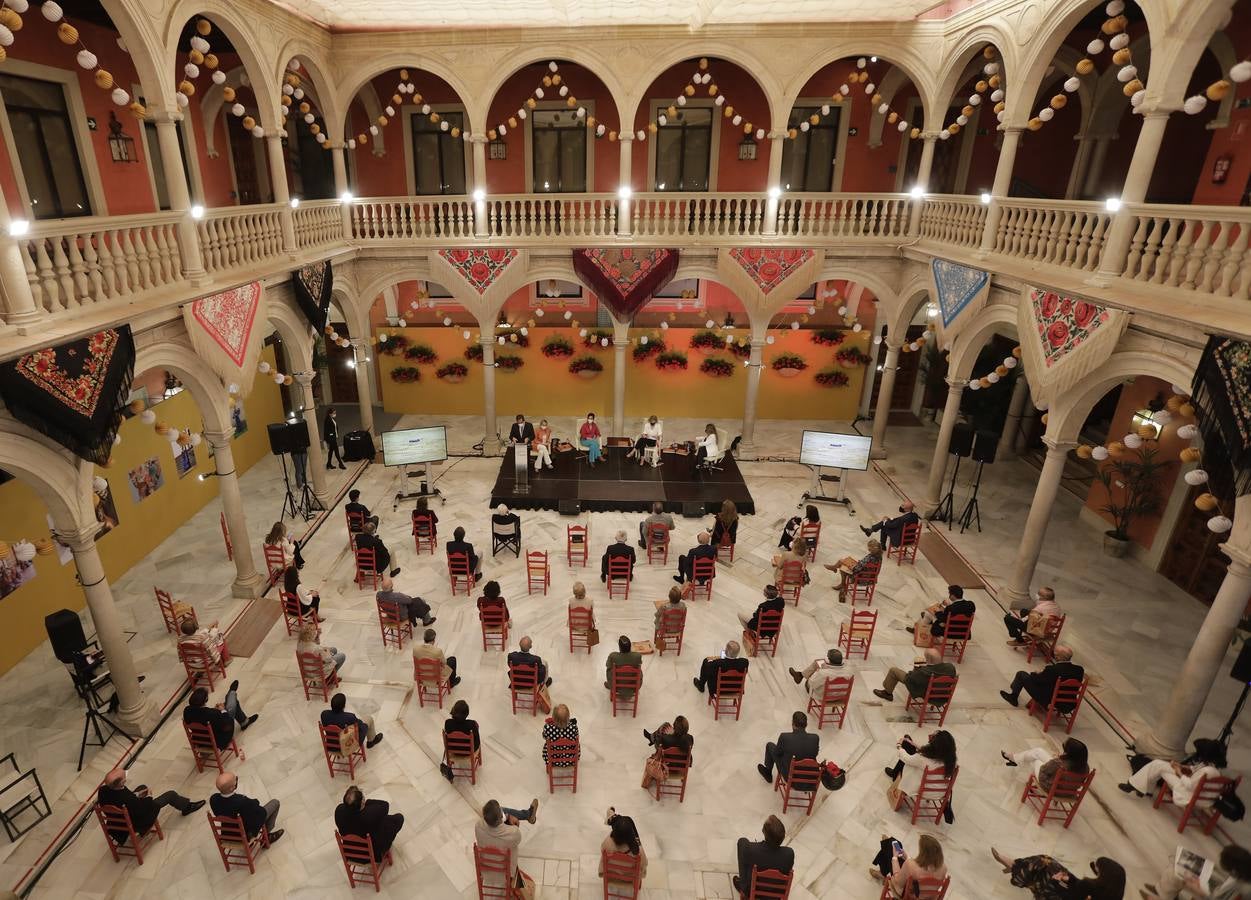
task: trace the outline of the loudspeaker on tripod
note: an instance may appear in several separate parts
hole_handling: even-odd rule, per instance
[[[976,432],[976,437],[972,452],[973,460],[983,463],[994,463],[1000,436],[992,431],[980,430]]]
[[[309,448],[310,444],[307,423],[301,420],[293,423],[274,423],[267,426],[268,435],[272,454],[277,455],[305,451]]]
[[[974,432],[972,426],[966,423],[956,423],[952,431],[949,452],[960,457],[969,457],[972,451],[974,438]]]
[[[75,612],[64,609],[52,613],[45,617],[45,626],[51,646],[57,659],[63,663],[72,664],[74,660],[74,654],[87,648],[87,642],[80,618]]]
[[[1251,642],[1245,642],[1230,672],[1231,677],[1243,683],[1251,683]]]

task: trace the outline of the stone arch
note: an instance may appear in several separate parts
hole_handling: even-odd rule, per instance
[[[480,92],[486,99],[474,121],[480,121],[482,132],[498,123],[487,119],[499,93],[509,79],[528,66],[553,61],[578,65],[597,78],[606,88],[619,120],[617,129],[629,133],[633,117],[627,119],[623,111],[622,83],[614,71],[609,61],[582,48],[566,45],[558,48],[539,45],[538,49],[527,47],[524,54],[509,59],[506,69],[501,67],[498,74]],[[580,85],[570,84],[571,95],[578,95]],[[597,109],[597,115],[602,115],[602,111]]]
[[[994,47],[1001,65],[1000,76],[1004,85],[1010,84],[1010,76],[1015,74],[1015,40],[1000,27],[999,22],[993,20],[981,24],[964,36],[956,47],[947,57],[942,67],[943,74],[937,87],[935,108],[945,112],[956,95],[956,91],[967,81],[971,63],[976,63],[975,71],[980,72],[982,65],[982,51],[988,44]],[[941,119],[932,125],[927,118],[926,130],[936,130],[944,125]],[[989,91],[983,102],[989,102]]]
[[[905,71],[893,65],[885,77],[878,85],[878,91],[882,96],[882,101],[893,107],[895,95],[911,80]],[[887,123],[887,114],[881,114],[876,107],[872,110],[867,145],[871,148],[876,148],[882,145],[882,135]],[[923,118],[924,130],[931,130],[931,123]]]
[[[639,108],[652,84],[671,68],[681,63],[706,57],[712,60],[722,60],[736,66],[755,81],[765,99],[767,120],[772,130],[779,130],[778,118],[781,117],[780,130],[785,132],[786,118],[792,105],[785,102],[783,88],[767,63],[744,49],[744,43],[709,42],[705,40],[683,43],[652,59],[647,69],[634,79],[635,88],[628,93],[625,100],[618,103],[622,125],[633,124],[637,119]],[[715,65],[710,65],[710,71],[715,71]]]
[[[934,84],[928,79],[919,77],[917,73],[929,73],[932,67],[916,47],[905,43],[889,42],[885,48],[864,52],[863,38],[844,39],[833,42],[800,68],[800,73],[792,82],[792,87],[783,94],[783,101],[777,108],[789,113],[807,82],[825,67],[840,60],[865,55],[875,55],[894,69],[898,68],[916,88],[922,107],[921,121],[926,121],[936,105]],[[782,125],[783,131],[786,123],[784,119]]]
[[[1114,352],[1105,363],[1076,388],[1057,398],[1048,415],[1046,436],[1056,442],[1067,443],[1076,442],[1081,428],[1093,407],[1110,389],[1132,377],[1143,375],[1156,377],[1174,384],[1185,385],[1191,383],[1195,362],[1144,348]]]
[[[162,64],[161,40],[154,28],[155,22],[149,13],[142,9],[138,0],[99,0],[126,46],[126,51],[130,57],[150,109],[160,104],[173,108],[173,84],[165,73],[168,69]]]
[[[367,294],[363,293],[358,294],[342,284],[336,283],[332,292],[332,303],[338,306],[343,315],[351,338],[365,338],[370,334],[369,319],[369,306],[373,300],[387,285],[372,293]],[[364,296],[370,298],[368,303],[363,301]]]
[[[387,53],[349,71],[338,79],[339,84],[346,86],[336,97],[335,106],[342,117],[338,133],[346,135],[347,116],[352,102],[359,94],[372,118],[376,118],[384,105],[374,90],[373,97],[378,104],[377,110],[371,109],[366,89],[371,87],[373,79],[382,73],[395,69],[408,68],[427,72],[441,79],[451,87],[465,108],[467,135],[484,121],[488,107],[479,108],[474,89],[461,78],[455,68],[442,64],[432,57],[423,57],[420,51],[404,50]],[[412,78],[418,92],[425,92],[419,78]]]
[[[313,337],[311,327],[300,313],[288,299],[278,300],[271,294],[267,304],[267,321],[278,333],[285,347],[289,348],[288,363],[298,371],[312,371],[312,359]]]
[[[175,373],[194,399],[203,419],[206,431],[232,433],[228,408],[227,392],[220,378],[201,361],[187,339],[180,337],[161,340],[137,348],[135,372],[140,373],[156,368],[165,369]]]
[[[1015,306],[1004,304],[994,304],[986,307],[977,317],[975,326],[960,333],[952,343],[948,363],[949,378],[967,380],[971,378],[973,368],[981,351],[995,334],[1008,330],[1015,336],[1017,332],[1017,311]]]
[[[901,301],[892,306],[894,313],[887,322],[887,334],[897,338],[905,334],[920,308],[931,301],[930,287],[918,279],[911,282],[899,295]]]
[[[1156,49],[1156,58],[1147,83],[1147,100],[1168,109],[1175,109],[1181,106],[1192,74],[1215,33],[1221,29],[1236,0],[1215,0],[1215,2],[1181,4],[1177,16],[1170,24],[1171,41],[1161,43]],[[1163,0],[1139,0],[1146,14],[1150,33],[1157,34],[1148,6],[1154,9]]]
[[[332,88],[334,82],[326,75],[311,46],[297,37],[284,44],[277,59],[275,82],[281,86],[287,71],[287,65],[293,59],[298,60],[307,74],[309,83],[302,85],[313,100],[325,123],[327,139],[334,142],[345,140],[346,110],[339,107],[339,97]]]
[[[93,466],[48,439],[6,416],[0,419],[0,468],[11,473],[31,487],[45,504],[57,528],[71,530],[89,525],[95,521],[94,512],[89,500]]]
[[[236,89],[242,86],[250,86],[250,81],[243,65],[226,72],[226,80],[222,85],[212,84],[205,90],[200,106],[201,122],[205,153],[210,159],[219,158],[220,152],[216,146],[216,133],[215,124],[218,117],[224,115],[223,110],[225,105],[224,88],[228,86]]]

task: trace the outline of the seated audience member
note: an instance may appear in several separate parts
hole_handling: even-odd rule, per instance
[[[841,651],[836,648],[830,648],[825,659],[816,659],[802,670],[788,668],[788,672],[796,684],[806,683],[806,689],[812,698],[819,700],[823,696],[825,684],[830,679],[846,677],[846,672],[843,667],[844,661]]]
[[[759,630],[759,620],[762,613],[767,611],[774,612],[785,611],[785,601],[775,584],[769,584],[764,587],[763,593],[765,598],[750,616],[744,613],[738,613],[738,619],[746,631],[756,635]],[[775,628],[757,636],[764,637],[774,637],[778,630]]]
[[[519,649],[508,654],[507,661],[510,671],[513,667],[526,666],[531,666],[535,669],[539,686],[548,686],[552,685],[552,679],[549,675],[547,667],[541,657],[530,652],[532,648],[532,639],[528,636],[523,636],[519,641]]]
[[[346,696],[340,692],[332,696],[330,709],[324,710],[320,715],[321,726],[337,726],[341,731],[354,726],[357,730],[359,741],[369,750],[383,740],[383,734],[375,731],[373,716],[359,716],[346,710]]]
[[[1002,867],[1003,872],[1011,875],[1011,884],[1017,887],[1028,889],[1036,900],[1069,900],[1074,897],[1083,900],[1123,900],[1126,877],[1122,866],[1110,858],[1100,857],[1089,864],[1095,878],[1079,878],[1052,856],[1040,855],[1010,859],[992,847],[991,854]]]
[[[569,609],[579,608],[592,611],[592,617],[591,628],[595,627],[593,612],[594,608],[594,604],[592,598],[588,597],[585,586],[582,582],[578,581],[573,584],[572,589],[572,597],[567,605]]]
[[[914,659],[913,669],[907,672],[898,667],[890,667],[881,688],[872,690],[873,694],[887,701],[893,701],[893,691],[898,684],[902,682],[911,698],[915,699],[924,697],[932,678],[939,676],[956,677],[956,669],[953,664],[943,661],[940,651],[935,648],[925,648],[923,658]]]
[[[1239,845],[1229,844],[1222,848],[1213,872],[1205,883],[1199,881],[1198,876],[1190,875],[1184,878],[1177,875],[1177,867],[1174,858],[1170,856],[1166,865],[1154,884],[1147,885],[1139,892],[1145,900],[1177,900],[1183,890],[1188,890],[1194,898],[1206,898],[1210,900],[1238,900],[1251,896],[1251,853]]]
[[[485,847],[509,852],[516,875],[520,884],[519,849],[521,838],[519,823],[526,822],[533,825],[537,823],[537,809],[540,802],[536,797],[527,809],[502,807],[497,800],[491,799],[482,807],[482,819],[475,824],[475,842],[480,847]]]
[[[376,602],[381,603],[385,602],[397,604],[401,613],[411,624],[415,624],[419,621],[425,626],[431,626],[438,618],[431,615],[431,607],[421,598],[408,595],[395,590],[393,580],[388,576],[384,576],[381,581],[380,588],[376,595]]]
[[[941,638],[945,633],[946,625],[950,617],[958,615],[967,616],[971,619],[975,614],[976,608],[974,602],[964,598],[964,591],[962,586],[949,584],[947,597],[937,605],[933,612],[928,609],[921,614],[922,623],[928,624],[930,633],[933,638]],[[915,626],[908,626],[905,630],[911,633],[915,633]]]
[[[211,796],[209,802],[214,815],[221,817],[242,817],[244,830],[248,838],[254,837],[263,826],[267,829],[270,844],[277,842],[284,833],[284,829],[276,829],[276,823],[281,804],[277,799],[272,799],[263,804],[255,799],[237,792],[238,776],[229,772],[221,772],[216,779],[216,793]]]
[[[469,562],[470,569],[474,574],[475,579],[479,579],[481,575],[481,561],[478,557],[472,544],[465,540],[465,529],[459,526],[453,530],[453,540],[446,543],[446,551],[449,556],[454,553],[465,553]]]
[[[229,662],[230,657],[225,641],[225,636],[218,630],[216,621],[202,628],[197,628],[197,623],[191,616],[183,619],[179,627],[180,631],[183,636],[179,641],[179,645],[191,644],[203,647],[214,664]]]
[[[795,711],[792,716],[792,731],[788,733],[780,733],[776,742],[768,742],[765,749],[764,762],[756,767],[758,771],[767,783],[773,783],[775,765],[778,772],[784,779],[790,776],[791,766],[793,759],[816,759],[819,751],[820,735],[807,732],[807,715],[801,711]]]
[[[700,531],[697,536],[697,545],[685,554],[679,556],[677,561],[678,569],[678,574],[673,576],[673,580],[679,584],[690,582],[693,578],[693,569],[695,561],[699,559],[716,559],[716,548],[710,543],[711,537],[707,531]]]
[[[554,441],[552,431],[546,419],[541,419],[533,441],[531,447],[535,455],[535,472],[544,467],[550,470],[554,469],[551,454]]]
[[[643,465],[645,460],[644,449],[657,446],[662,436],[662,430],[657,417],[652,414],[644,425],[641,434],[636,440],[632,449],[626,455],[626,459],[637,459],[639,465]]]
[[[476,603],[481,620],[482,614],[486,609],[495,608],[501,609],[510,628],[512,623],[511,616],[505,600],[501,595],[500,585],[495,580],[486,582],[483,586],[483,594],[478,599]]]
[[[641,675],[642,655],[632,649],[632,641],[627,635],[621,635],[618,639],[618,649],[610,653],[606,659],[604,688],[610,688],[613,670],[621,666],[638,668]],[[617,694],[621,695],[628,695],[633,692],[622,688]]]
[[[193,801],[171,789],[153,798],[146,784],[132,790],[126,786],[127,771],[118,767],[108,773],[97,792],[97,801],[102,805],[122,808],[129,812],[132,827],[137,835],[141,837],[147,833],[157,821],[161,809],[171,805],[185,817],[205,806],[205,800]],[[117,843],[124,843],[130,836],[125,832],[111,832],[111,836]]]
[[[301,583],[298,569],[290,565],[284,572],[283,588],[285,592],[296,596],[299,602],[301,616],[308,616],[311,612],[319,623],[326,620],[319,612],[320,599],[319,592],[305,588]]]
[[[302,568],[304,564],[300,546],[289,536],[287,528],[284,522],[278,521],[273,526],[264,541],[265,545],[282,548],[284,566]]]
[[[627,543],[628,536],[626,531],[620,530],[615,533],[615,542],[608,546],[601,559],[601,581],[606,582],[608,571],[609,560],[623,557],[628,558],[630,567],[629,580],[633,579],[633,569],[636,557],[635,549]]]
[[[675,586],[669,590],[668,599],[668,603],[663,606],[657,607],[654,616],[654,627],[659,628],[661,624],[663,615],[666,611],[687,609],[682,597],[682,589]]]
[[[594,413],[588,413],[585,420],[579,427],[579,444],[587,450],[587,458],[588,466],[593,467],[601,461],[601,432],[596,422]]]
[[[496,508],[491,518],[493,533],[508,534],[515,531],[519,543],[521,538],[521,525],[520,518],[516,513],[512,512],[506,504],[501,503]]]
[[[392,579],[400,573],[401,569],[397,566],[392,565],[394,561],[391,553],[377,534],[377,524],[372,520],[366,522],[363,531],[356,537],[356,545],[358,550],[373,549],[375,570],[380,573],[387,572]]]
[[[714,524],[711,530],[711,543],[715,546],[725,545],[732,546],[736,543],[739,518],[735,504],[726,498],[723,502],[719,512],[714,519]]]
[[[689,722],[685,717],[680,715],[675,717],[671,723],[663,723],[653,731],[643,730],[643,736],[650,746],[663,749],[677,748],[684,751],[690,759],[693,750],[694,738],[689,732]]]
[[[607,812],[606,823],[611,830],[601,845],[601,850],[611,854],[619,853],[637,857],[639,864],[639,879],[645,878],[647,873],[647,857],[642,847],[640,838],[632,818],[617,814],[614,808],[610,807]],[[601,853],[598,873],[601,878],[604,876],[603,853]]]
[[[544,743],[542,754],[543,761],[548,763],[548,753],[547,746],[550,742],[561,739],[566,740],[579,741],[579,731],[576,718],[572,718],[568,706],[564,704],[558,704],[553,707],[551,716],[545,720],[542,730],[542,738]],[[552,764],[558,767],[568,767],[575,764],[573,760],[562,760]]]
[[[720,452],[715,424],[707,423],[704,434],[695,441],[695,452],[692,457],[692,462],[696,471],[706,467],[711,459],[715,459]]]
[[[805,585],[810,580],[807,571],[809,545],[803,537],[798,537],[793,540],[789,551],[775,554],[771,560],[774,570],[774,579],[775,583],[782,579],[784,567],[787,563],[799,563],[804,573],[804,581]]]
[[[469,718],[470,707],[465,700],[458,700],[451,707],[449,719],[445,720],[444,729],[445,734],[461,733],[471,736],[473,750],[481,750],[481,741],[479,727],[476,721]],[[454,772],[446,763],[440,763],[440,771],[449,782],[454,782]]]
[[[1061,755],[1053,756],[1051,750],[1044,748],[1036,748],[1010,753],[1000,750],[1006,766],[1017,766],[1023,763],[1030,765],[1040,791],[1044,793],[1049,792],[1058,774],[1062,770],[1083,776],[1089,771],[1087,746],[1080,740],[1069,738],[1063,742]]]
[[[640,539],[637,546],[645,549],[647,545],[648,528],[653,525],[663,525],[668,527],[671,539],[674,526],[674,519],[672,515],[664,512],[663,502],[658,501],[652,504],[651,512],[639,527]]]
[[[328,678],[339,670],[346,660],[346,654],[340,651],[335,647],[326,647],[318,644],[318,632],[316,626],[310,622],[300,628],[298,635],[299,639],[296,646],[296,654],[312,654],[321,658],[323,665],[323,675]]]
[[[907,525],[920,523],[920,517],[915,511],[914,504],[910,501],[904,501],[899,508],[900,515],[893,517],[883,517],[880,522],[868,528],[860,526],[861,531],[867,536],[871,536],[875,532],[880,532],[881,543],[885,546],[892,547],[898,547],[902,542],[902,536],[903,530]]]
[[[429,509],[427,497],[422,496],[417,498],[415,506],[411,514],[411,519],[415,526],[418,521],[428,522],[430,526],[430,533],[433,534],[437,531],[438,516],[433,510]]]
[[[816,506],[809,503],[805,508],[804,516],[795,516],[788,520],[784,527],[778,543],[778,547],[789,551],[795,537],[797,537],[803,525],[808,523],[816,524],[820,521],[819,512]]]
[[[518,414],[515,418],[515,423],[510,427],[509,440],[509,444],[528,444],[534,440],[535,436],[535,432],[532,424],[526,421],[524,415]]]
[[[945,776],[950,777],[955,773],[957,764],[956,746],[953,736],[944,730],[936,730],[929,735],[925,745],[917,747],[909,735],[905,735],[897,744],[897,761],[891,766],[885,768],[885,774],[894,780],[888,795],[893,804],[900,793],[915,798],[925,769],[941,768]]]
[[[1028,643],[1026,634],[1042,636],[1048,618],[1062,616],[1062,611],[1055,599],[1055,591],[1050,587],[1040,587],[1036,599],[1032,606],[1008,612],[1004,617],[1004,623],[1010,637],[1009,645],[1024,646]]]
[[[941,846],[935,838],[926,834],[919,836],[917,857],[908,859],[902,848],[902,844],[891,837],[882,838],[880,849],[870,869],[871,874],[877,881],[888,880],[891,896],[898,899],[909,895],[909,885],[921,878],[936,879],[941,882],[948,875]],[[900,844],[899,849],[895,847],[896,842]]]
[[[259,714],[248,716],[242,709],[237,696],[238,680],[232,682],[223,702],[215,706],[208,706],[209,693],[204,687],[198,687],[191,692],[188,706],[184,708],[183,719],[184,723],[207,725],[211,729],[217,749],[222,750],[229,746],[234,737],[236,722],[240,731],[244,731],[259,718]]]
[[[375,799],[366,800],[361,790],[353,784],[345,792],[342,803],[335,809],[334,818],[336,828],[341,835],[371,839],[375,862],[381,862],[389,851],[405,822],[403,814],[390,814],[387,801]]]
[[[1082,680],[1084,676],[1084,668],[1072,662],[1073,650],[1067,646],[1057,645],[1054,650],[1054,661],[1038,672],[1017,671],[1008,690],[999,692],[1001,697],[1013,706],[1019,706],[1019,696],[1022,689],[1037,703],[1045,708],[1050,705],[1056,684],[1062,680]]]
[[[735,641],[729,641],[721,655],[717,656],[706,657],[701,664],[699,676],[693,679],[694,686],[702,693],[707,687],[711,696],[715,697],[717,693],[717,683],[719,674],[723,671],[738,671],[746,673],[749,667],[749,659],[739,657],[740,647],[739,643]]]
[[[737,858],[738,874],[732,877],[733,887],[741,896],[746,897],[751,887],[753,869],[760,871],[775,870],[785,874],[790,873],[794,866],[794,849],[783,845],[786,835],[785,826],[778,817],[771,815],[765,820],[762,830],[765,841],[751,842],[745,837],[738,838],[737,847]]]
[[[867,543],[867,551],[866,555],[848,567],[849,557],[836,564],[826,564],[825,568],[838,573],[841,578],[837,588],[839,595],[839,602],[846,603],[846,594],[854,581],[856,576],[866,569],[875,570],[880,570],[883,554],[883,547],[876,539],[870,539]]]
[[[1218,741],[1200,740],[1195,743],[1196,752],[1184,762],[1156,759],[1148,762],[1131,775],[1127,781],[1118,785],[1122,791],[1140,796],[1154,794],[1160,781],[1168,785],[1175,805],[1182,808],[1188,805],[1203,778],[1217,778],[1227,763],[1225,747]]]
[[[456,673],[456,657],[445,657],[443,650],[436,646],[437,635],[434,629],[428,627],[424,633],[422,643],[413,645],[412,655],[415,660],[433,659],[441,663],[440,678],[447,681],[452,688],[461,683],[461,679]]]
[[[381,519],[377,516],[372,514],[368,507],[359,502],[361,494],[360,490],[356,489],[351,489],[348,494],[348,501],[344,507],[346,513],[351,514],[359,514],[362,518],[362,523],[368,523],[372,522],[376,529]]]

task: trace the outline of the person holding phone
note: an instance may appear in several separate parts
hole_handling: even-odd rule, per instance
[[[921,878],[936,879],[941,882],[947,875],[942,848],[938,841],[930,835],[922,834],[919,839],[916,858],[908,858],[901,842],[892,837],[883,836],[880,849],[869,871],[876,880],[886,880],[889,884],[892,896],[896,898],[911,896],[909,886]]]

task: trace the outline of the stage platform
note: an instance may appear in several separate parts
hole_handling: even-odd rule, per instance
[[[503,503],[514,509],[558,509],[561,501],[576,500],[583,511],[648,511],[653,502],[662,501],[667,512],[680,514],[685,503],[701,503],[706,514],[717,513],[723,500],[732,500],[741,514],[754,514],[754,501],[732,456],[728,452],[721,462],[721,471],[695,472],[691,456],[664,451],[660,467],[641,466],[625,457],[629,447],[607,447],[603,461],[594,468],[587,466],[582,448],[553,452],[552,459],[555,469],[534,472],[532,458],[529,467],[529,492],[519,494],[514,479],[514,460],[510,448],[505,456],[491,496],[492,507]]]

